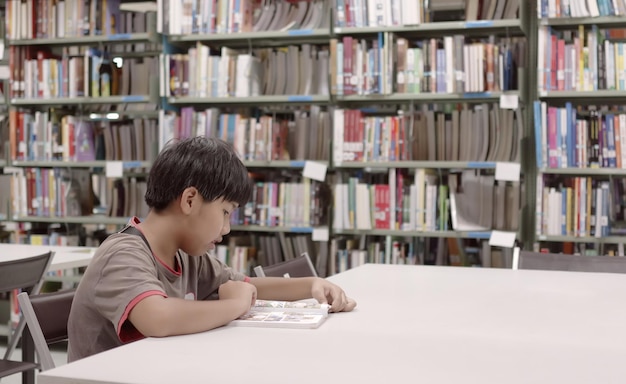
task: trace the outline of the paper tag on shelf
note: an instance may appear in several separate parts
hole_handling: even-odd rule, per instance
[[[496,180],[511,181],[515,182],[520,180],[520,173],[521,167],[519,163],[505,162],[496,162],[495,178]]]
[[[315,241],[328,241],[329,239],[329,231],[328,227],[320,227],[318,228],[313,228],[312,235],[312,240]]]
[[[0,65],[0,79],[9,79],[10,77],[10,70],[8,65]]]
[[[327,166],[328,165],[312,161],[306,161],[304,167],[303,172],[303,176],[309,178],[320,181],[324,181],[326,176]]]
[[[514,94],[501,94],[500,97],[500,108],[503,109],[510,109],[514,110],[518,109],[519,104],[519,100],[518,95]]]
[[[495,246],[509,248],[513,248],[515,244],[516,234],[515,232],[492,231],[489,241],[489,246]]]
[[[123,177],[123,162],[121,161],[107,161],[105,171],[107,179],[108,178],[118,178]]]

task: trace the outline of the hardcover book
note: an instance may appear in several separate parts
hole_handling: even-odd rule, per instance
[[[279,301],[257,300],[255,304],[245,315],[229,323],[234,326],[259,327],[286,328],[318,328],[326,319],[328,315],[330,306],[327,304],[321,304],[314,300],[307,300],[290,302],[288,301]]]

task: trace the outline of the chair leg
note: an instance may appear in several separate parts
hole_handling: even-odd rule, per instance
[[[25,328],[22,334],[21,342],[22,352],[22,361],[27,362],[35,362],[35,347],[34,342],[28,328]],[[35,373],[36,369],[33,369],[22,372],[22,384],[35,384]]]
[[[12,354],[16,348],[19,340],[23,333],[25,326],[25,320],[22,315],[18,324],[15,330],[11,336],[4,356],[4,360],[9,360]]]

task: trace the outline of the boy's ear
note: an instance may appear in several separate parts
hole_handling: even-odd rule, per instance
[[[181,196],[180,207],[183,213],[187,214],[191,212],[194,202],[198,199],[199,195],[198,190],[194,187],[188,187],[183,191]]]

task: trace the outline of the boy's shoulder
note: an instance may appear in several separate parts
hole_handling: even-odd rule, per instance
[[[144,254],[150,257],[151,253],[150,250],[140,237],[135,235],[123,233],[113,233],[104,240],[97,249],[94,254],[94,260],[98,260],[102,261],[107,260],[114,256],[122,256],[126,255],[133,256]]]

